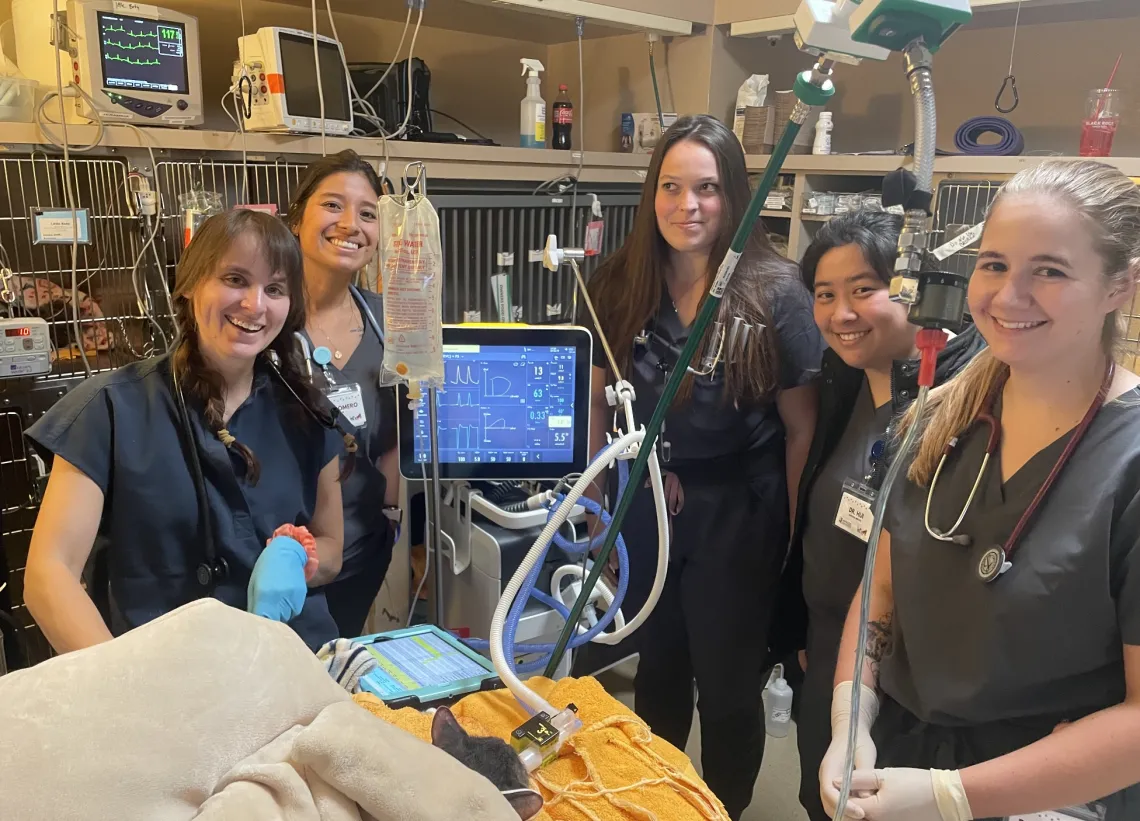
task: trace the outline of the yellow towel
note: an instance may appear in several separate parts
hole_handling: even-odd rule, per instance
[[[724,807],[698,776],[687,756],[664,740],[651,736],[644,722],[614,698],[593,678],[551,680],[535,677],[526,683],[558,710],[575,703],[584,726],[563,749],[559,759],[536,772],[533,777],[547,804],[538,821],[728,821]],[[469,695],[451,709],[462,726],[471,734],[506,738],[525,718],[525,714],[508,690]],[[426,741],[430,741],[432,717],[409,708],[391,710],[371,694],[354,695],[355,702],[376,715]]]

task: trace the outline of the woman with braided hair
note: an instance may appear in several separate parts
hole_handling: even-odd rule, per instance
[[[54,465],[33,534],[25,577],[25,602],[54,649],[64,653],[104,641],[204,595],[288,624],[313,648],[338,635],[320,587],[338,575],[342,560],[343,527],[340,480],[350,469],[356,440],[344,432],[338,413],[304,376],[293,337],[305,324],[302,253],[287,227],[274,216],[237,209],[209,219],[191,242],[178,266],[174,294],[178,343],[171,352],[81,381],[26,433],[32,442]],[[82,586],[81,577],[97,537],[107,540],[110,622],[108,626]]]

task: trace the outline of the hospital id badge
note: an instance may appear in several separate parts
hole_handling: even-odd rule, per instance
[[[844,482],[840,503],[834,522],[835,526],[867,543],[874,523],[873,507],[878,492],[862,482],[849,479]]]
[[[354,383],[332,387],[326,390],[325,395],[357,430],[366,426],[366,415],[360,385]]]

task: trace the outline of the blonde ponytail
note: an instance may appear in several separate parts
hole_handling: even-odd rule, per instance
[[[1005,198],[1024,194],[1053,196],[1074,210],[1090,229],[1103,264],[1106,283],[1109,287],[1129,287],[1140,270],[1140,188],[1115,167],[1092,160],[1046,161],[1020,172],[1002,186],[989,208],[987,219]],[[913,424],[922,425],[919,445],[908,471],[908,478],[920,486],[928,486],[945,448],[952,439],[965,433],[980,412],[989,394],[1008,374],[1008,364],[998,361],[986,347],[956,376],[930,393],[922,419],[918,419],[914,404],[903,414],[895,440],[896,446]],[[1115,353],[1124,334],[1122,311],[1116,311],[1106,316],[1102,337],[1105,352],[1110,356]]]
[[[995,358],[986,347],[977,354],[965,368],[952,379],[930,392],[922,420],[917,418],[917,407],[914,403],[905,411],[898,426],[895,443],[900,442],[912,425],[921,424],[919,444],[907,475],[912,482],[924,487],[929,484],[944,450],[952,439],[965,433],[981,411],[989,395],[1005,376],[1008,366]]]

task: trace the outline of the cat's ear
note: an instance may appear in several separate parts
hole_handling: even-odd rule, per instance
[[[434,746],[444,749],[451,745],[465,740],[468,736],[465,730],[461,727],[451,711],[446,707],[439,707],[434,715],[432,726],[432,742]]]
[[[540,793],[530,789],[502,790],[502,795],[508,800],[522,821],[527,821],[537,815],[543,809],[544,801]]]

